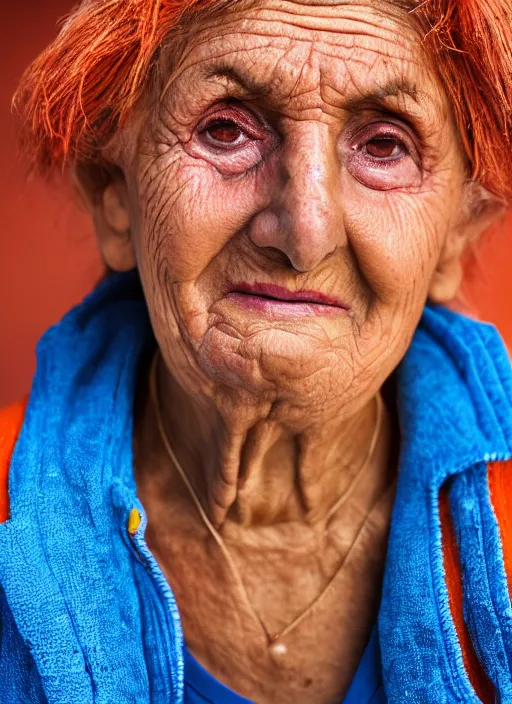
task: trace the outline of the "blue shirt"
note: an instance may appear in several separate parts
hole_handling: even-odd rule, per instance
[[[231,690],[210,674],[189,652],[185,649],[185,704],[253,704],[249,700]],[[342,704],[386,704],[386,700],[382,681],[380,652],[376,627],[374,628],[367,646],[353,681]]]

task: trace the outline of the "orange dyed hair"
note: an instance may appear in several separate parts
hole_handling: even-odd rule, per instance
[[[207,12],[234,4],[233,0],[86,0],[69,16],[56,40],[28,67],[15,98],[15,105],[22,117],[21,146],[32,169],[46,175],[69,166],[99,162],[102,149],[151,85],[162,43],[176,31],[185,30],[190,21]],[[471,176],[507,202],[512,202],[512,0],[425,0],[418,5],[411,0],[410,16],[423,32],[427,52],[432,57],[453,108],[468,161]]]

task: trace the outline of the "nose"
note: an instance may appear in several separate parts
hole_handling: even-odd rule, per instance
[[[292,131],[285,137],[279,167],[279,182],[273,184],[273,195],[270,204],[253,219],[250,234],[253,243],[260,247],[271,247],[284,253],[296,271],[305,272],[313,270],[327,257],[346,242],[342,202],[340,162],[336,147],[335,138],[326,125],[318,123],[303,125],[295,125]]]

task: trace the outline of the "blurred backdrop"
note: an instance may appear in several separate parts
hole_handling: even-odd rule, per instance
[[[55,35],[57,22],[74,5],[73,0],[24,0],[14,3],[3,1],[0,5],[1,70],[0,77],[0,390],[0,407],[26,393],[35,368],[34,347],[42,333],[90,290],[101,273],[101,266],[95,248],[93,232],[86,214],[79,208],[70,192],[65,193],[37,182],[27,182],[22,165],[17,158],[15,122],[10,111],[10,100],[24,68]],[[479,265],[465,291],[468,298],[478,309],[481,317],[497,324],[508,344],[512,346],[512,216],[497,231],[492,234],[480,248]]]

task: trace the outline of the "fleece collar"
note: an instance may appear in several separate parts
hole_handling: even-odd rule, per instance
[[[459,543],[464,585],[464,614],[481,661],[503,702],[512,700],[512,679],[509,659],[512,655],[512,613],[498,527],[491,504],[487,479],[487,463],[512,458],[512,378],[510,360],[501,339],[493,326],[474,321],[440,307],[426,308],[409,350],[398,371],[398,405],[402,439],[399,478],[390,536],[379,622],[384,681],[389,702],[418,704],[450,702],[479,703],[469,681],[451,616],[444,574],[439,511],[439,489],[446,481],[450,481],[450,508]]]

